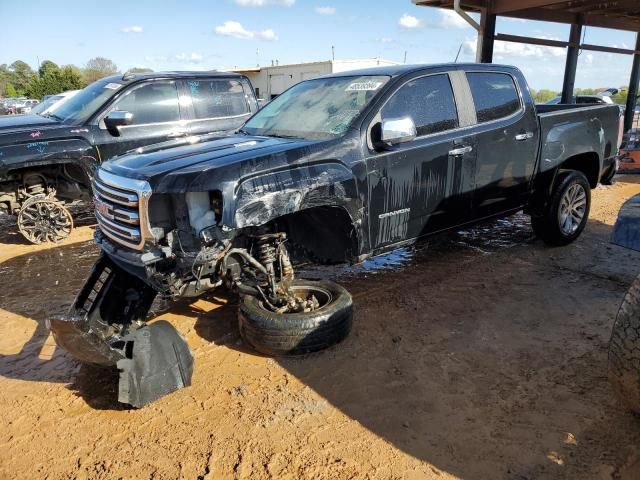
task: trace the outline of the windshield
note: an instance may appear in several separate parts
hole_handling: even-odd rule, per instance
[[[247,122],[243,128],[246,133],[257,135],[314,139],[329,139],[342,135],[351,125],[354,120],[391,77],[385,76],[352,76],[344,77],[320,78],[299,83],[269,103]]]
[[[63,98],[65,98],[61,96],[51,96],[45,100],[32,108],[31,113],[36,114],[43,112]]]
[[[123,86],[119,83],[110,82],[106,79],[102,79],[91,84],[60,105],[51,115],[57,119],[69,122],[81,122],[87,120],[102,105],[113,96],[116,91]]]

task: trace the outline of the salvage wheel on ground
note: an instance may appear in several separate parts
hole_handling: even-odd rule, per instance
[[[551,196],[551,200],[545,212],[540,215],[532,215],[531,222],[533,229],[537,236],[549,245],[566,245],[576,240],[586,226],[590,209],[590,186],[586,177],[582,172],[574,171],[567,171],[559,174],[557,181]]]
[[[352,298],[348,291],[336,283],[329,281],[294,280],[290,288],[296,296],[304,300],[316,299],[319,306],[314,311],[294,313],[276,313],[260,299],[246,294],[241,300],[239,315],[239,326],[241,335],[247,344],[262,353],[269,355],[299,355],[319,351],[335,344],[346,338],[351,329],[353,312]]]
[[[640,413],[640,275],[634,282],[626,295],[618,312],[609,345],[609,378],[616,392],[624,403],[634,412]]]
[[[69,236],[73,228],[73,220],[70,213],[62,203],[51,197],[43,195],[38,195],[30,198],[23,204],[18,214],[18,226],[19,230],[26,239],[32,243],[37,244],[48,242],[58,242],[63,240]]]

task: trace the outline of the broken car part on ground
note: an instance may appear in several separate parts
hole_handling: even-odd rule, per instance
[[[275,354],[298,354],[317,350],[342,340],[349,332],[352,314],[351,297],[338,285],[295,279],[293,265],[300,261],[331,262],[358,261],[405,245],[432,233],[525,209],[531,216],[535,232],[549,244],[564,245],[576,240],[588,222],[591,190],[600,182],[609,183],[614,175],[619,112],[616,106],[535,106],[522,73],[511,66],[454,64],[434,66],[396,66],[344,73],[298,83],[260,110],[237,134],[219,139],[118,157],[101,165],[93,185],[99,228],[95,237],[103,252],[119,269],[118,280],[101,289],[132,289],[133,306],[150,290],[166,298],[196,297],[223,285],[243,296],[239,327],[245,341],[260,351]],[[97,359],[121,337],[101,336],[91,326],[91,306],[88,317],[91,339],[84,344],[95,346]],[[62,346],[67,343],[62,321],[51,324]],[[120,330],[117,318],[106,319],[109,329]],[[145,362],[136,358],[136,339],[132,339],[132,361]],[[171,343],[153,347],[170,350]]]

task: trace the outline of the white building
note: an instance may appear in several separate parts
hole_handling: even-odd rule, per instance
[[[303,80],[309,79],[328,74],[358,69],[380,66],[396,65],[399,63],[377,58],[370,59],[340,60],[331,60],[297,64],[265,66],[261,67],[232,69],[231,71],[245,75],[250,79],[256,91],[256,95],[260,98],[271,100],[293,85]]]

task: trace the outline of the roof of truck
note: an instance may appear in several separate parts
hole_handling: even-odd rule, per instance
[[[326,77],[372,75],[379,75],[398,76],[430,69],[437,70],[458,69],[467,70],[488,70],[492,71],[499,70],[516,70],[516,67],[507,65],[493,64],[467,63],[443,63],[439,64],[422,64],[400,65],[390,65],[347,71],[326,75]]]
[[[168,78],[182,78],[205,77],[238,78],[244,77],[243,75],[231,72],[211,71],[163,71],[159,72],[151,72],[116,74],[105,79],[110,81],[119,82],[145,79]]]

